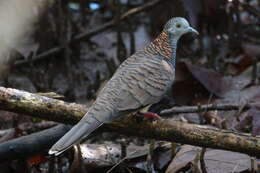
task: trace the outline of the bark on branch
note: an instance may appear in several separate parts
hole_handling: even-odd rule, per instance
[[[248,134],[243,134],[225,130],[204,126],[173,121],[159,120],[155,122],[149,122],[145,121],[140,123],[136,123],[135,118],[128,117],[123,120],[104,125],[100,130],[108,131],[112,131],[124,134],[143,137],[152,138],[159,140],[164,140],[210,148],[222,149],[244,153],[253,156],[260,156],[260,137],[253,137]],[[14,89],[0,87],[0,109],[42,118],[58,122],[72,124],[78,121],[88,109],[83,106],[78,104],[61,101]]]

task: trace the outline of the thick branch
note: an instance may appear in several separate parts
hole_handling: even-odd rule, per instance
[[[84,32],[81,33],[77,35],[67,43],[67,45],[70,44],[81,41],[85,39],[95,35],[101,33],[110,28],[115,26],[120,22],[124,20],[133,15],[137,14],[141,12],[149,9],[153,7],[160,2],[164,0],[154,0],[143,5],[129,10],[123,14],[118,18],[112,20],[106,23],[92,29],[88,31]],[[60,45],[62,46],[57,46],[46,51],[36,56],[32,59],[28,61],[29,60],[20,60],[15,62],[15,66],[18,66],[29,62],[32,61],[40,60],[55,54],[61,51],[65,48],[66,48],[66,45]]]
[[[22,158],[25,158],[37,154],[45,152],[48,149],[63,135],[72,127],[69,125],[58,125],[56,126],[51,128],[43,131],[31,134],[32,135],[25,136],[5,142],[0,144],[0,162],[4,162],[4,161]]]
[[[197,106],[191,106],[173,107],[173,108],[161,111],[161,115],[177,114],[180,113],[194,113],[208,111],[212,111],[216,110],[223,111],[240,110],[246,110],[250,109],[251,105],[248,104],[244,105],[233,103],[234,104],[230,103],[226,104],[212,104]]]
[[[237,133],[230,131],[217,129],[215,128],[192,124],[188,124],[176,121],[172,122],[163,120],[159,120],[153,123],[145,121],[138,124],[133,118],[128,118],[119,122],[115,122],[103,126],[100,130],[111,131],[129,135],[158,139],[156,140],[164,140],[177,142],[210,148],[222,149],[244,153],[254,156],[260,156],[260,137],[253,137],[249,135]],[[74,123],[82,117],[87,110],[85,107],[74,103],[69,103],[45,97],[14,89],[8,89],[0,86],[0,109],[19,113],[23,113],[32,116],[65,123]]]

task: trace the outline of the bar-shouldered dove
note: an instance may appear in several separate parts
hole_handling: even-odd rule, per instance
[[[177,43],[179,39],[183,34],[191,32],[198,34],[198,32],[190,26],[186,19],[180,17],[176,17],[169,20],[164,27],[164,28],[160,35],[143,49],[138,51],[123,62],[112,77],[106,84],[98,96],[96,100],[82,119],[68,132],[49,150],[49,154],[58,155],[80,141],[82,138],[87,136],[104,123],[110,122],[122,116],[139,110],[149,105],[159,102],[169,88],[172,84],[175,76],[175,67]]]

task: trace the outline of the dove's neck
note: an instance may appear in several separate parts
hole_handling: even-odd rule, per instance
[[[178,40],[173,37],[174,36],[168,34],[167,32],[163,31],[155,40],[145,47],[145,50],[149,53],[154,54],[158,54],[162,56],[174,67],[175,67],[175,63],[177,46],[177,42]]]

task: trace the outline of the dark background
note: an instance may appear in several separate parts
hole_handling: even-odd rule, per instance
[[[260,55],[260,1],[254,0],[161,0],[157,2],[148,0],[105,0],[101,1],[95,0],[57,0],[46,3],[40,16],[34,25],[35,29],[28,44],[21,49],[14,49],[14,57],[7,64],[8,69],[1,77],[1,86],[24,90],[35,93],[40,92],[54,92],[64,96],[64,101],[75,102],[89,105],[96,97],[99,90],[112,75],[120,63],[136,51],[142,48],[160,33],[165,23],[172,17],[184,17],[189,20],[190,24],[200,32],[199,36],[188,34],[181,38],[178,44],[176,80],[171,92],[165,102],[153,107],[157,111],[175,105],[196,105],[210,103],[238,103],[242,104],[258,100],[260,93],[257,68]],[[258,115],[259,109],[253,110],[240,114],[233,112],[207,112],[202,115],[197,113],[180,115],[174,118],[194,123],[206,124],[215,126],[259,135],[260,123]],[[57,160],[51,160],[40,154],[40,161],[19,160],[7,163],[6,167],[14,172],[23,169],[27,172],[67,172],[71,164],[75,166],[75,156],[68,154]],[[14,127],[20,127],[19,136],[30,133],[36,130],[31,130],[32,124],[46,125],[45,128],[54,125],[50,122],[24,116],[17,116],[16,114],[2,111],[0,115],[0,129],[8,129]],[[93,138],[89,142],[98,143],[102,146],[107,142],[122,146],[122,142],[129,147],[131,142],[135,148],[141,147],[147,149],[146,144],[151,143],[143,139],[129,138],[115,134],[103,134]],[[142,166],[143,162],[147,162],[145,153],[130,159],[112,171],[121,172],[146,172],[146,166]],[[164,166],[155,166],[153,172],[164,172],[168,167],[170,162],[169,149],[159,150],[153,165],[160,163]],[[250,163],[248,157],[213,150],[213,155],[231,156],[230,160],[225,160],[221,157],[215,159],[227,164],[236,158],[245,159],[244,163]],[[133,8],[141,7],[148,3],[153,4],[135,15],[131,15],[119,21],[121,15]],[[194,167],[184,161],[175,164],[185,171],[194,171]],[[112,167],[113,163],[105,165],[95,165],[92,171],[99,171],[104,172]],[[237,172],[249,171],[251,167],[246,165],[238,168]],[[208,172],[214,172],[214,166],[218,166],[217,161],[208,166]],[[231,168],[223,165],[223,172],[232,172]],[[193,155],[188,155],[189,161],[193,160]],[[74,172],[85,172],[75,168]],[[55,163],[54,168],[50,168],[51,163]],[[54,48],[60,51],[49,52]],[[78,162],[82,163],[87,168],[90,164]],[[235,163],[231,163],[231,167],[235,168]],[[26,123],[26,130],[21,128]],[[117,23],[111,25],[111,20]]]

